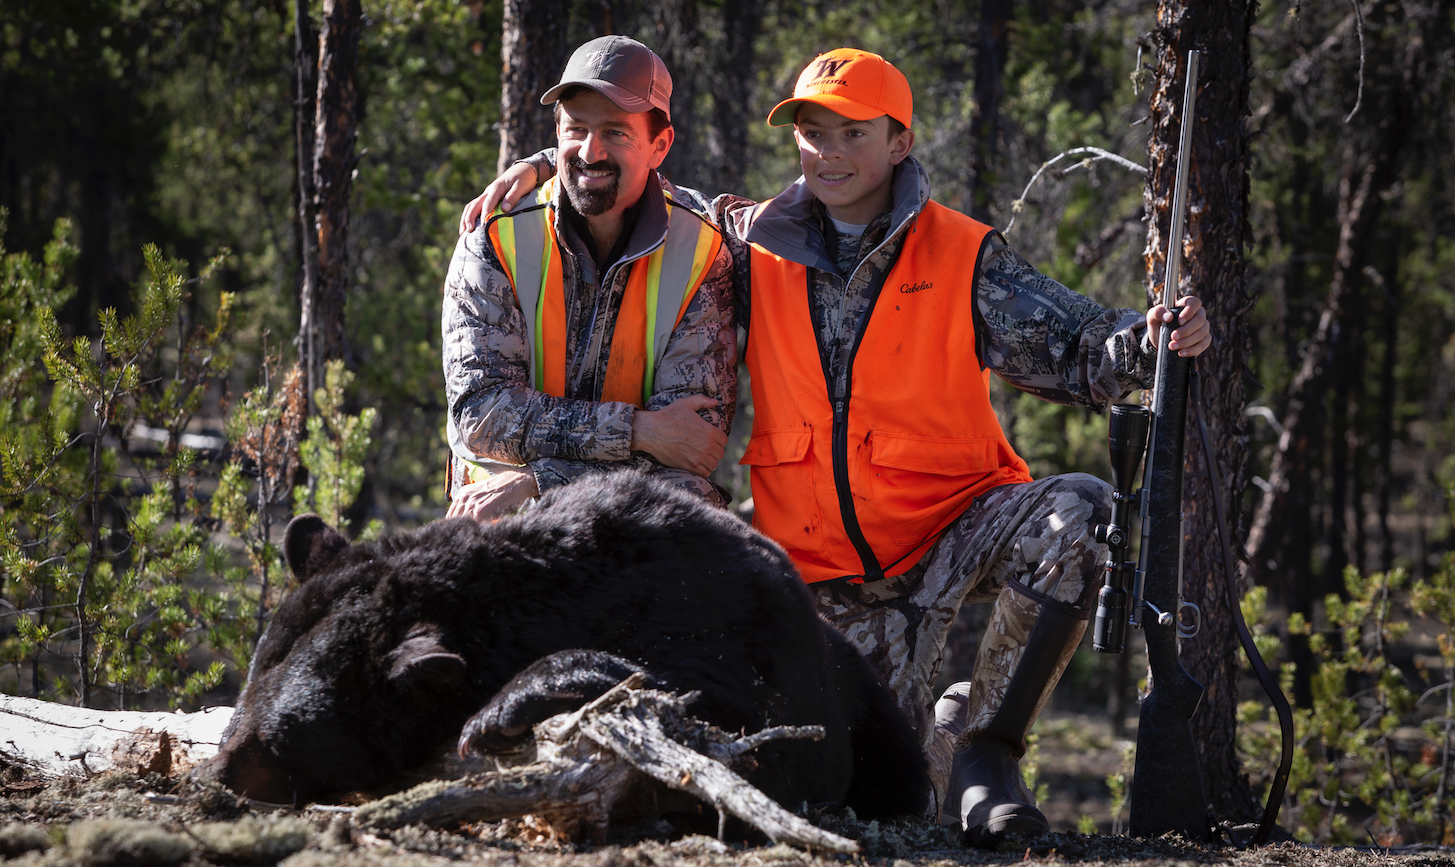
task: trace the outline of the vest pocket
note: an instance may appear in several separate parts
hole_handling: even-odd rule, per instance
[[[754,432],[739,463],[752,468],[751,485],[754,507],[754,526],[784,547],[795,561],[804,559],[817,560],[823,557],[823,518],[818,504],[816,468],[809,458],[813,436],[812,427],[798,427]]]
[[[887,532],[894,543],[916,546],[934,533],[949,515],[963,508],[962,495],[1000,466],[998,438],[938,438],[874,431],[871,436],[869,460],[874,504],[882,532]]]

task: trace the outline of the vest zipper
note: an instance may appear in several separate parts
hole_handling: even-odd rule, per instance
[[[848,468],[848,415],[852,386],[853,364],[876,305],[883,284],[903,249],[903,245],[872,287],[870,303],[854,329],[849,357],[846,362],[844,397],[834,399],[831,451],[834,480],[841,519],[847,536],[861,559],[864,581],[880,580],[885,577],[883,569],[862,531],[853,500]],[[834,384],[822,340],[814,282],[814,268],[807,268],[807,288],[811,311],[811,323],[818,348],[828,396],[833,397]]]

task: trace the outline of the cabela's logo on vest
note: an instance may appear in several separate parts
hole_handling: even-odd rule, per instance
[[[902,294],[912,294],[932,288],[934,284],[931,280],[917,283],[908,283],[902,284],[899,290]]]

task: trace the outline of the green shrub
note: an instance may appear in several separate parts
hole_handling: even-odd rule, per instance
[[[208,497],[213,467],[184,443],[188,425],[202,408],[204,396],[231,369],[232,295],[218,292],[208,325],[188,330],[188,310],[205,307],[188,287],[205,285],[227,253],[216,258],[194,279],[183,278],[187,263],[165,259],[154,246],[143,250],[148,273],[131,316],[102,310],[99,339],[66,339],[53,311],[72,294],[63,277],[75,254],[62,221],[40,260],[0,250],[0,609],[0,662],[14,668],[14,688],[41,697],[93,705],[105,694],[116,707],[139,706],[148,695],[171,706],[194,703],[222,683],[230,665],[244,671],[258,637],[287,587],[274,539],[276,525],[291,516],[290,495],[339,526],[360,491],[374,412],[344,413],[344,395],[352,376],[338,363],[329,364],[326,386],[313,396],[321,414],[305,421],[302,387],[296,371],[274,392],[270,377],[278,360],[264,357],[262,386],[247,393],[225,420],[230,456]],[[291,491],[300,464],[309,472],[309,484]]]

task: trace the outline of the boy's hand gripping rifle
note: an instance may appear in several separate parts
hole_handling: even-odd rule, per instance
[[[1200,610],[1181,598],[1183,473],[1186,412],[1190,359],[1181,358],[1167,346],[1177,321],[1161,325],[1152,412],[1141,406],[1113,405],[1108,433],[1113,467],[1114,505],[1112,524],[1097,527],[1097,539],[1111,548],[1095,619],[1093,649],[1104,652],[1122,652],[1127,623],[1145,630],[1151,676],[1147,695],[1142,700],[1131,801],[1130,830],[1135,837],[1155,837],[1174,830],[1190,841],[1207,842],[1210,838],[1207,804],[1190,724],[1204,689],[1181,665],[1176,641],[1196,635],[1200,624]],[[1180,270],[1199,52],[1189,52],[1166,273],[1161,301],[1175,313]],[[1135,566],[1127,560],[1130,541],[1129,510],[1136,506],[1142,519],[1141,557]],[[1150,426],[1150,450],[1146,455],[1144,489],[1133,491],[1138,466],[1147,447]],[[1191,623],[1182,622],[1183,611],[1191,614]]]

